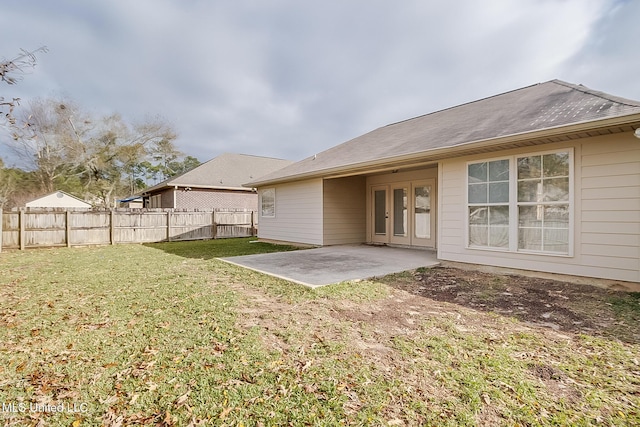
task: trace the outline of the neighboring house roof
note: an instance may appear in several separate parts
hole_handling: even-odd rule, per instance
[[[558,80],[553,80],[421,116],[382,127],[265,176],[249,181],[245,185],[255,187],[281,182],[324,176],[337,176],[360,168],[364,170],[394,162],[434,161],[445,157],[494,150],[498,147],[503,148],[557,141],[570,130],[577,136],[593,136],[591,130],[601,127],[603,133],[632,130],[640,124],[640,103]],[[614,125],[626,126],[612,131]]]
[[[187,187],[213,189],[227,189],[249,191],[243,184],[294,163],[292,161],[266,157],[229,153],[224,153],[179,176],[173,177],[147,189],[143,190],[144,194],[170,187]]]
[[[25,207],[57,207],[80,208],[91,208],[91,204],[79,198],[62,191],[57,191],[52,193],[39,197],[30,201],[25,204]]]
[[[126,198],[117,200],[117,202],[125,203],[135,201],[142,201],[142,196],[137,196],[133,195],[135,196],[130,196]]]

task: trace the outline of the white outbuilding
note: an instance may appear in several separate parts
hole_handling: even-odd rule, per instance
[[[30,201],[24,205],[28,208],[81,208],[90,209],[92,205],[76,197],[62,191],[57,191]]]

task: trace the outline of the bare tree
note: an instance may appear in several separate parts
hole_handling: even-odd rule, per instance
[[[131,126],[118,114],[102,117],[90,116],[70,99],[37,99],[31,101],[26,109],[21,111],[21,118],[27,125],[17,137],[8,143],[32,172],[44,194],[61,188],[80,195],[100,206],[112,207],[115,198],[132,194],[144,187],[144,181],[136,179],[136,174],[140,174],[140,165],[149,159],[155,159],[160,149],[166,158],[173,159],[180,155],[173,142],[177,136],[172,127],[158,117]]]
[[[22,133],[16,134],[13,141],[9,143],[11,147],[29,169],[34,171],[41,189],[44,193],[53,192],[56,188],[56,181],[74,174],[75,167],[84,156],[85,148],[81,141],[81,135],[87,134],[90,130],[92,123],[90,118],[85,116],[72,101],[55,99],[38,99],[30,101],[26,110],[22,112],[20,120],[26,124]]]
[[[90,170],[89,178],[93,183],[94,193],[99,195],[101,204],[108,206],[114,194],[119,193],[133,194],[139,189],[135,174],[139,169],[139,165],[147,158],[151,157],[159,144],[172,147],[177,152],[173,143],[177,136],[172,127],[159,117],[148,119],[144,122],[130,126],[118,115],[103,119],[101,132],[94,132],[93,139],[86,141],[89,157],[84,161]]]
[[[13,85],[22,79],[22,75],[26,74],[30,70],[34,68],[37,62],[36,53],[47,53],[47,47],[43,46],[32,51],[21,50],[21,53],[13,59],[0,61],[0,81]],[[6,101],[4,97],[0,96],[0,126],[5,127],[15,127],[17,124],[14,114],[15,107],[19,105],[20,98],[14,98]]]

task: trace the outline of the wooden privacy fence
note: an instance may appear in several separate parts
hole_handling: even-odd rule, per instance
[[[257,216],[255,211],[185,211],[161,209],[120,209],[104,211],[63,209],[4,211],[0,210],[0,249],[20,249],[42,247],[99,245],[125,243],[143,243],[167,241],[202,240],[207,239],[256,236]]]

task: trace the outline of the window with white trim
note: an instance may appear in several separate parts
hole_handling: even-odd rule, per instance
[[[468,247],[565,255],[570,254],[571,178],[571,151],[558,151],[549,153],[536,154],[479,162],[472,162],[467,165],[467,185]]]
[[[275,217],[275,188],[269,188],[261,191],[260,194],[260,201],[261,217]]]
[[[567,254],[569,250],[569,218],[570,212],[569,195],[570,191],[569,180],[569,152],[555,153],[522,157],[517,157],[518,227],[518,249],[536,251]]]
[[[504,248],[509,248],[509,159],[468,164],[468,190],[469,242],[470,246]]]

